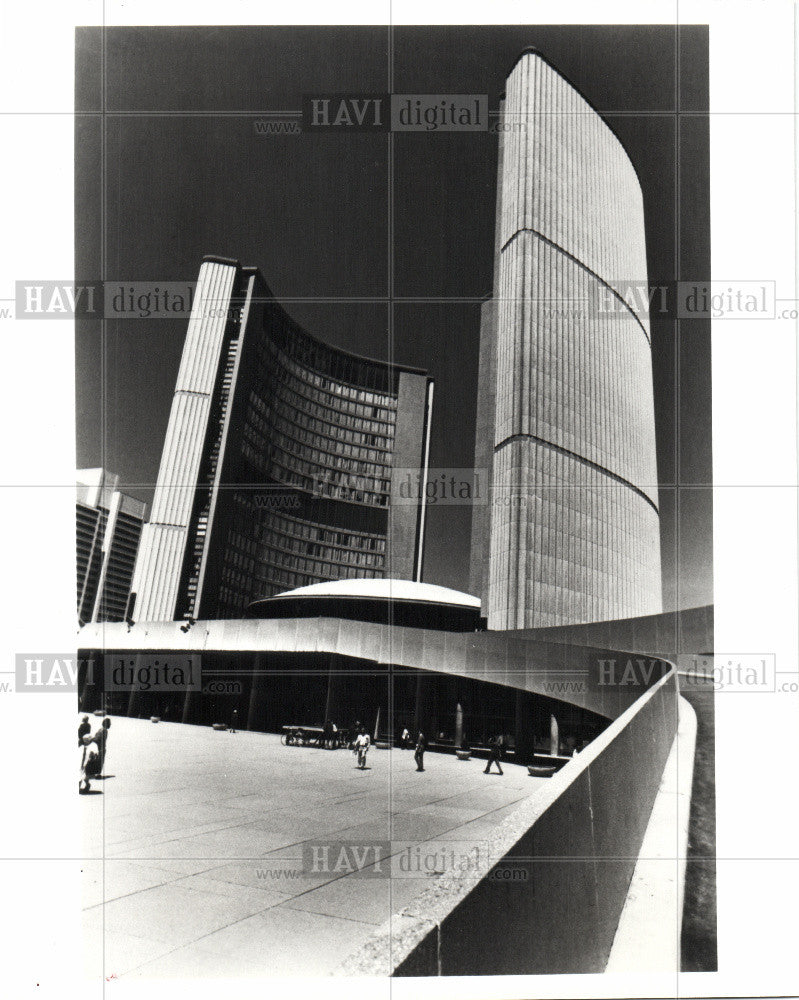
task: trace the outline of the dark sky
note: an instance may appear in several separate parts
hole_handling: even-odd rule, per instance
[[[507,73],[523,47],[534,45],[603,113],[624,144],[639,173],[644,193],[650,284],[710,277],[707,28],[694,27],[443,26],[437,27],[198,27],[106,29],[78,29],[76,43],[76,274],[79,280],[194,281],[204,254],[227,256],[260,268],[278,299],[315,300],[286,303],[287,310],[315,336],[357,352],[427,369],[436,381],[431,465],[466,469],[473,461],[480,298],[491,290],[497,137],[490,133],[339,134],[257,135],[253,123],[268,111],[300,111],[303,95],[336,93],[489,94],[489,108],[496,111]],[[652,323],[665,609],[712,602],[711,400],[709,323],[654,314]],[[77,337],[77,465],[102,465],[122,476],[125,491],[151,500],[186,328],[184,320],[79,321]],[[469,507],[439,507],[429,511],[425,580],[468,590]]]

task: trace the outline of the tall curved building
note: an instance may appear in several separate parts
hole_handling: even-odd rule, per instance
[[[132,586],[132,616],[141,621],[240,617],[252,600],[324,581],[354,578],[421,579],[424,519],[424,501],[391,505],[392,477],[407,478],[411,469],[425,477],[433,384],[422,371],[361,357],[330,346],[310,335],[277,304],[259,271],[222,258],[206,257],[201,268],[176,385],[149,524],[144,528]]]
[[[485,391],[478,407],[476,466],[492,469],[492,501],[484,512],[475,507],[471,592],[482,595],[490,629],[514,629],[630,617],[661,612],[660,544],[651,347],[648,315],[631,304],[630,286],[648,291],[643,198],[635,168],[614,132],[579,92],[536,51],[521,54],[508,77],[500,137],[494,297],[483,306],[480,379]]]

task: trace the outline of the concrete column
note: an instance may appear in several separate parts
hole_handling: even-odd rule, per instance
[[[430,740],[432,734],[428,732],[430,716],[430,678],[419,670],[416,680],[416,691],[414,719],[412,736],[414,740],[420,731]]]
[[[326,696],[322,721],[329,720],[336,723],[339,728],[349,725],[349,721],[345,719],[342,705],[343,679],[336,668],[332,655],[329,660]],[[369,720],[362,720],[368,730]]]
[[[96,656],[93,650],[88,656],[85,669],[82,673],[82,684],[79,699],[79,711],[84,713],[91,712],[101,706],[102,692],[103,657],[99,652]]]
[[[196,699],[197,691],[187,690],[185,695],[182,709],[181,722],[184,723],[188,723],[192,721],[192,716],[196,706]]]
[[[550,717],[550,753],[556,756],[559,752],[559,730],[558,723],[553,713]]]
[[[139,693],[133,685],[129,693],[127,709],[126,713],[127,717],[135,717],[137,710],[138,712]],[[138,676],[139,668],[141,664],[141,656],[137,654],[134,658],[134,677]]]
[[[515,700],[515,736],[516,759],[517,763],[528,763],[532,761],[534,753],[534,727],[533,704],[534,696],[525,691],[517,690]]]
[[[256,653],[253,657],[252,663],[254,672],[253,676],[247,713],[246,726],[248,730],[258,730],[263,729],[263,713],[266,702],[264,663],[262,654]]]

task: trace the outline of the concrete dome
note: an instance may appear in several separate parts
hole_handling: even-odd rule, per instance
[[[316,583],[252,602],[244,615],[248,618],[292,618],[296,619],[327,618],[349,619],[379,624],[451,631],[475,631],[482,627],[480,614],[481,602],[474,596],[440,586],[399,579],[366,579],[361,578]]]
[[[291,597],[345,597],[396,600],[455,605],[480,609],[481,601],[477,597],[445,587],[407,580],[389,579],[345,579],[314,584],[277,594],[273,599],[279,599]]]

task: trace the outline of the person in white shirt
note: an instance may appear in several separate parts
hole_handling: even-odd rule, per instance
[[[370,744],[370,738],[362,726],[353,744],[353,751],[357,754],[358,766],[361,769],[365,769],[366,757]]]

